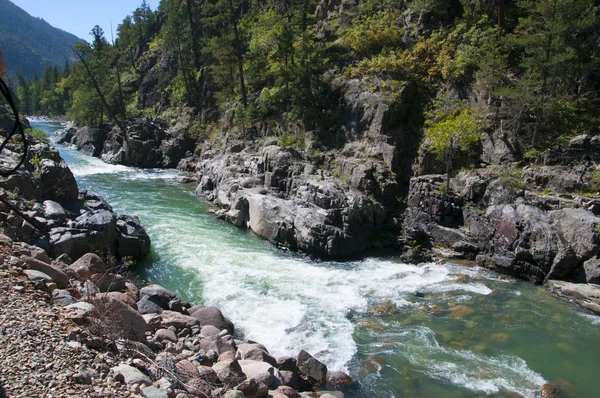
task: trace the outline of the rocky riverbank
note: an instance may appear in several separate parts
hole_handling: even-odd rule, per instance
[[[62,255],[72,258],[77,258],[88,252],[98,252],[105,256],[120,259],[124,257],[135,260],[143,259],[150,251],[150,239],[136,217],[115,214],[110,205],[99,196],[79,189],[72,173],[56,149],[46,143],[31,139],[26,161],[18,171],[8,177],[0,177],[0,219],[3,223],[5,233],[13,239],[33,244],[47,250],[49,254],[55,257]],[[17,163],[19,145],[6,148],[1,155],[0,163],[8,168]]]
[[[13,242],[7,235],[0,235],[1,283],[7,294],[1,298],[4,307],[0,337],[0,362],[2,387],[8,396],[54,395],[59,396],[205,397],[225,397],[229,398],[260,397],[284,398],[307,397],[339,398],[345,396],[341,390],[350,390],[356,387],[350,378],[342,372],[328,372],[327,367],[303,350],[295,357],[274,358],[263,345],[252,341],[245,341],[235,334],[235,326],[215,307],[195,305],[178,299],[174,293],[158,285],[150,285],[139,288],[95,254],[87,253],[70,265],[64,256],[53,260],[42,249],[20,242]]]
[[[441,175],[420,176],[412,179],[403,227],[406,237],[406,261],[419,261],[434,256],[455,259],[470,259],[485,267],[537,283],[545,283],[562,297],[568,296],[587,309],[600,314],[597,307],[581,303],[594,302],[600,277],[600,202],[597,194],[590,189],[600,148],[599,138],[582,136],[574,139],[566,150],[550,152],[542,161],[523,168],[516,164],[475,169],[459,173],[451,182],[451,194],[445,194],[445,178]],[[566,289],[558,289],[562,284],[555,280],[571,282]]]

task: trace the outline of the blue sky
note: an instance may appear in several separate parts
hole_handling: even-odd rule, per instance
[[[42,18],[53,26],[73,34],[89,42],[91,38],[89,33],[96,24],[104,30],[106,38],[110,41],[110,28],[111,20],[115,36],[117,27],[127,15],[131,15],[134,10],[141,5],[142,0],[60,0],[53,1],[48,0],[10,0],[15,4],[33,16]],[[159,5],[159,0],[146,0],[150,7],[154,10]]]

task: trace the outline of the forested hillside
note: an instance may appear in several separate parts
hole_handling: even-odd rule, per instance
[[[92,44],[79,46],[77,54],[82,60],[68,80],[58,82],[72,93],[66,106],[57,106],[79,124],[96,126],[108,121],[118,124],[142,115],[155,116],[189,107],[195,116],[191,133],[205,139],[215,123],[228,113],[231,123],[244,129],[263,122],[291,144],[302,139],[301,131],[313,131],[324,145],[343,129],[339,109],[341,80],[359,79],[369,90],[386,96],[392,108],[401,92],[408,88],[416,92],[422,111],[412,116],[415,121],[422,117],[433,132],[464,119],[477,123],[479,132],[501,129],[525,151],[554,144],[562,137],[598,130],[598,92],[600,88],[598,53],[598,5],[592,0],[516,1],[428,0],[402,1],[376,0],[350,2],[301,0],[288,2],[274,1],[259,2],[232,0],[182,2],[163,0],[155,13],[144,4],[119,25],[116,45],[110,45],[99,28],[95,30]]]
[[[42,19],[33,17],[23,10],[8,0],[0,0],[0,49],[4,54],[6,62],[10,65],[10,71],[17,71],[30,80],[36,74],[41,75],[47,66],[63,66],[66,60],[72,61],[74,58],[71,49],[76,42],[82,40],[69,33],[53,27]]]

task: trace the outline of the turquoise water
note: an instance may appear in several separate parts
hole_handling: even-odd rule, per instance
[[[544,288],[509,279],[478,267],[454,264],[407,265],[392,257],[371,257],[361,261],[341,262],[314,261],[301,255],[280,251],[255,236],[216,219],[205,201],[195,196],[193,187],[176,183],[176,171],[144,170],[108,165],[70,149],[58,146],[62,155],[69,164],[81,187],[103,195],[117,212],[138,215],[152,239],[152,253],[147,262],[139,267],[142,278],[164,285],[188,300],[218,306],[245,337],[265,344],[273,355],[295,355],[301,348],[311,352],[331,368],[347,371],[362,384],[355,397],[422,397],[537,396],[542,384],[552,382],[559,384],[570,397],[597,397],[595,382],[600,364],[600,319],[551,296]],[[57,123],[33,122],[34,126],[51,133],[61,126]]]

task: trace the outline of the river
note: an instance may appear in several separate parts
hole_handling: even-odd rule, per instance
[[[352,398],[521,396],[535,397],[544,383],[553,382],[564,387],[571,397],[598,397],[595,381],[600,364],[600,318],[585,313],[567,302],[554,298],[542,287],[504,277],[479,267],[455,264],[437,264],[405,265],[396,257],[370,257],[360,261],[338,262],[316,261],[301,255],[279,250],[255,236],[216,219],[209,211],[209,204],[194,194],[194,187],[176,182],[176,171],[146,170],[110,165],[58,144],[61,154],[73,171],[80,186],[101,195],[120,213],[138,215],[153,241],[151,257],[138,267],[140,277],[165,286],[187,300],[219,307],[245,337],[265,344],[273,356],[295,355],[303,348],[327,364],[330,370],[345,370],[361,383],[361,388]],[[32,125],[50,134],[62,126],[58,123],[34,121]]]

